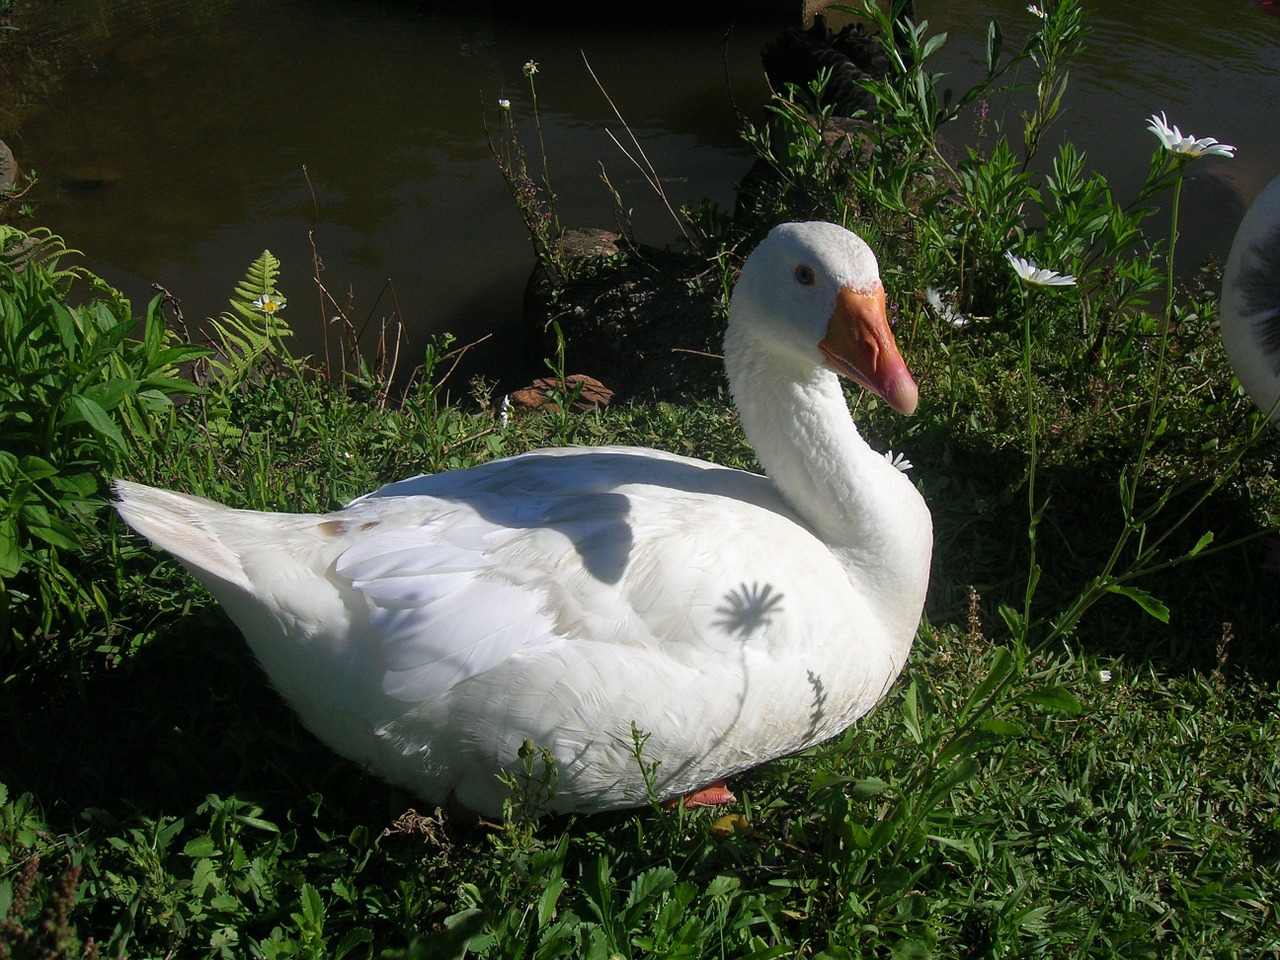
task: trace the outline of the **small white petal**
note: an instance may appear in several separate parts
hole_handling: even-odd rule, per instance
[[[1159,116],[1153,115],[1148,119],[1148,128],[1159,140],[1166,149],[1171,149],[1173,144],[1178,141],[1179,135],[1176,130],[1169,127],[1163,111]]]
[[[1193,156],[1219,156],[1227,158],[1234,158],[1235,147],[1217,142],[1215,138],[1204,138],[1194,142],[1192,146]]]
[[[1110,683],[1112,679],[1112,674],[1110,670],[1105,669],[1101,669],[1098,674],[1100,683]]]
[[[884,455],[886,459],[890,464],[901,472],[905,472],[913,468],[913,464],[901,453],[895,455],[892,450],[888,450]]]

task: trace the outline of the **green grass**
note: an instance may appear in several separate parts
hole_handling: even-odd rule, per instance
[[[1182,279],[1168,273],[1169,242],[1140,232],[1151,206],[1177,197],[1183,161],[1156,153],[1145,191],[1125,206],[1063,150],[1048,176],[1018,169],[1039,143],[1073,41],[1074,4],[1050,2],[1047,31],[993,67],[980,101],[1033,52],[1051,68],[1027,111],[1021,153],[1005,138],[947,172],[931,139],[946,117],[921,36],[909,75],[878,92],[896,118],[857,166],[822,147],[819,120],[787,103],[750,139],[787,174],[733,221],[700,211],[696,236],[723,270],[702,282],[727,289],[740,254],[772,219],[816,214],[844,220],[875,241],[896,312],[899,343],[923,390],[919,414],[900,419],[875,400],[851,393],[861,428],[876,447],[905,453],[936,520],[934,571],[924,622],[906,672],[875,711],[837,740],[738,777],[728,810],[634,812],[527,822],[518,804],[493,828],[453,822],[338,758],[305,732],[270,688],[229,620],[177,565],[128,534],[105,506],[105,481],[117,473],[255,508],[324,511],[391,478],[459,467],[553,443],[631,443],[754,469],[719,377],[696,376],[683,400],[503,421],[483,388],[446,400],[440,347],[402,398],[368,366],[332,380],[286,354],[282,328],[238,334],[256,373],[195,362],[205,393],[185,399],[172,363],[196,357],[163,327],[163,305],[151,305],[142,341],[126,336],[132,309],[44,236],[44,260],[20,273],[0,251],[0,314],[10,346],[5,382],[34,384],[53,404],[18,389],[0,393],[4,463],[25,480],[5,493],[4,635],[0,639],[0,957],[1056,957],[1251,957],[1280,955],[1280,599],[1275,558],[1280,443],[1235,385],[1217,338],[1214,269]],[[1079,279],[1069,290],[1025,287],[1002,260],[1009,248]],[[233,297],[233,315],[246,325],[275,274],[254,268]],[[67,317],[120,337],[114,349],[72,349]],[[925,287],[939,288],[973,322],[958,328],[926,304]],[[150,383],[145,404],[118,384]],[[623,270],[625,255],[593,272]]]
[[[950,741],[987,674],[1009,669],[1008,633],[991,606],[1020,592],[1025,533],[1016,466],[1001,466],[998,437],[948,428],[927,410],[914,422],[867,410],[870,431],[910,452],[938,519],[939,551],[929,618],[906,674],[877,711],[838,741],[765,767],[735,783],[740,818],[650,811],[481,829],[409,815],[414,799],[376,782],[313,741],[268,687],[229,621],[168,560],[141,549],[129,555],[116,617],[106,636],[86,637],[74,685],[63,668],[7,686],[3,778],[10,792],[0,822],[0,909],[38,856],[35,892],[18,919],[32,930],[67,870],[77,867],[75,934],[125,956],[362,956],[449,956],[463,949],[485,956],[1252,956],[1274,939],[1279,912],[1280,687],[1274,650],[1276,601],[1248,578],[1257,544],[1179,569],[1151,586],[1175,611],[1165,626],[1119,596],[1095,609],[1071,638],[1017,666],[1015,684],[957,751]],[[318,510],[339,503],[385,476],[467,462],[560,440],[552,417],[496,428],[492,414],[411,405],[387,415],[317,381],[273,378],[237,395],[227,416],[255,437],[241,468],[175,429],[157,457],[152,478],[240,503]],[[745,466],[752,460],[723,402],[711,397],[689,405],[636,406],[570,419],[571,439],[658,445]],[[1047,581],[1068,581],[1089,569],[1088,545],[1111,531],[1088,471],[1107,469],[1109,451],[1043,475],[1055,502],[1042,553],[1071,545],[1071,557],[1045,557]],[[1226,523],[1251,523],[1238,493],[1210,511]],[[1236,637],[1222,649],[1222,619],[1236,617]],[[428,428],[458,442],[452,447],[422,440]]]

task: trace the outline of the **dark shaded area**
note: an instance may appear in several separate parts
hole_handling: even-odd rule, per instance
[[[525,291],[524,310],[529,329],[529,367],[536,370],[543,358],[556,356],[557,345],[553,325],[558,325],[565,340],[565,373],[587,373],[615,392],[618,402],[634,399],[674,400],[708,396],[726,386],[720,354],[725,320],[716,313],[721,294],[718,264],[693,255],[634,246],[620,261],[581,260],[581,277],[561,288],[536,272]]]
[[[1268,683],[1280,680],[1280,537],[1265,536],[1214,555],[1199,558],[1132,582],[1170,607],[1169,624],[1153,619],[1127,596],[1105,596],[1086,613],[1067,643],[1101,657],[1126,657],[1149,662],[1170,673],[1244,672]],[[1028,568],[1026,461],[1022,452],[995,449],[970,437],[948,436],[946,427],[938,422],[912,440],[912,453],[935,523],[935,555],[927,614],[933,622],[963,622],[970,585],[978,592],[986,631],[994,638],[1007,635],[996,606],[1003,602],[1021,608]],[[1104,568],[1123,521],[1114,481],[1129,464],[1120,450],[1042,466],[1036,475],[1037,495],[1050,501],[1038,530],[1037,559],[1042,571],[1032,615],[1055,616]],[[1207,531],[1218,545],[1257,535],[1262,529],[1249,494],[1250,466],[1242,476],[1210,497],[1190,521],[1170,539],[1161,554],[1166,558],[1186,554]],[[1153,537],[1168,527],[1209,487],[1208,475],[1172,500],[1151,527]]]
[[[254,662],[237,629],[213,606],[177,621],[172,628],[136,654],[73,685],[46,676],[7,690],[0,707],[0,723],[7,732],[0,777],[13,796],[29,791],[40,797],[51,820],[71,825],[83,809],[98,809],[121,819],[138,814],[156,817],[197,806],[209,793],[224,796],[243,791],[268,806],[274,797],[291,807],[298,798],[320,790],[337,808],[379,810],[392,817],[399,811],[389,789],[328,750],[303,729]],[[385,798],[376,803],[370,790]]]
[[[682,0],[647,0],[642,4],[635,5],[628,13],[630,19],[662,27],[670,26],[673,17],[681,23],[755,23],[785,26],[801,22],[808,10],[818,5],[812,0],[719,0],[703,3],[689,3]],[[521,22],[582,25],[594,22],[612,25],[609,16],[602,16],[601,4],[582,0],[545,0],[541,3],[524,0],[490,0],[489,6],[496,15],[516,23]],[[436,0],[395,0],[406,5],[445,8]]]
[[[782,93],[788,84],[798,87],[802,95],[824,72],[829,75],[820,105],[831,108],[836,115],[849,116],[876,108],[875,97],[860,85],[860,80],[885,78],[891,70],[891,61],[879,40],[868,32],[861,23],[847,25],[834,34],[820,14],[808,29],[790,28],[762,47],[761,60],[770,84],[775,91]]]

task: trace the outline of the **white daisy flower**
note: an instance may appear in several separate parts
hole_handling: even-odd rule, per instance
[[[537,73],[539,69],[539,66],[537,62],[530,60],[525,63],[522,68],[525,76],[527,77],[531,77]]]
[[[961,329],[970,324],[971,319],[958,312],[951,304],[944,301],[941,293],[933,287],[927,287],[925,291],[926,300],[937,316],[957,329]]]
[[[1163,111],[1159,116],[1153,115],[1147,120],[1148,128],[1160,141],[1163,146],[1172,153],[1191,158],[1206,156],[1234,157],[1235,146],[1220,143],[1213,137],[1197,138],[1182,134],[1177,126],[1170,127]]]
[[[891,449],[884,454],[886,459],[890,464],[901,472],[905,472],[913,468],[913,464],[901,453],[895,454]]]
[[[1109,683],[1112,679],[1112,674],[1110,670],[1106,669],[1100,669],[1098,673],[1098,678],[1101,683]]]
[[[265,293],[252,302],[251,306],[256,310],[268,316],[272,315],[284,307],[285,303],[284,298],[273,294]]]
[[[511,103],[509,99],[502,98],[498,100],[498,105],[501,110],[509,110],[511,107]]]
[[[1068,286],[1075,285],[1077,281],[1074,276],[1060,274],[1055,271],[1039,268],[1034,262],[1015,256],[1011,251],[1006,253],[1006,257],[1010,265],[1022,280],[1030,284],[1038,286]]]

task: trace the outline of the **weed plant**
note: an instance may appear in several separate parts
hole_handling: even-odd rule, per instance
[[[102,483],[117,472],[256,509],[328,510],[392,477],[458,467],[552,443],[634,443],[754,468],[721,389],[686,401],[509,418],[479,390],[465,403],[449,402],[440,379],[452,347],[435,345],[411,387],[396,394],[373,375],[331,378],[289,355],[282,336],[267,335],[252,362],[224,336],[197,387],[177,369],[202,353],[168,331],[160,304],[150,305],[137,334],[129,306],[44,235],[6,234],[4,443],[9,610],[0,721],[0,956],[423,957],[1248,957],[1280,955],[1280,591],[1275,590],[1276,440],[1234,382],[1216,336],[1216,273],[1173,274],[1181,183],[1204,160],[1155,142],[1146,186],[1122,202],[1069,142],[1049,146],[1072,54],[1086,36],[1077,3],[1058,0],[1029,13],[1029,38],[1008,58],[999,27],[989,30],[987,77],[973,90],[948,96],[930,62],[942,41],[921,24],[898,29],[898,72],[869,85],[881,105],[862,148],[840,151],[822,133],[829,120],[787,99],[746,136],[780,177],[733,219],[703,208],[692,220],[724,291],[753,236],[782,216],[828,216],[865,233],[879,250],[903,351],[923,388],[920,413],[904,421],[874,399],[850,394],[862,429],[878,447],[907,454],[936,520],[935,578],[912,660],[878,709],[838,739],[738,778],[736,806],[707,812],[661,809],[533,822],[526,810],[556,779],[532,743],[502,823],[468,828],[371,779],[312,740],[272,693],[224,616],[173,563],[136,544],[102,508]],[[283,323],[261,262],[233,295],[233,319]],[[958,161],[939,145],[939,130],[972,116],[983,135]],[[1165,202],[1174,216],[1168,238],[1146,233],[1147,216]],[[892,38],[891,19],[867,4],[861,11]],[[70,282],[89,285],[89,306],[74,306]],[[994,112],[1019,116],[1016,144]],[[14,261],[31,242],[52,254]],[[636,763],[651,763],[637,730]]]

